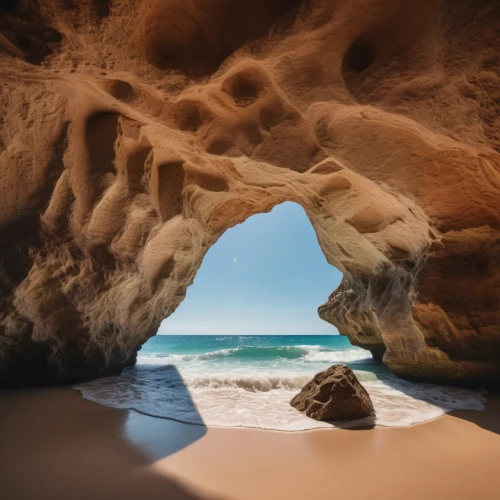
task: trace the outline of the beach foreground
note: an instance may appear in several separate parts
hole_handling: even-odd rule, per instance
[[[238,500],[273,499],[395,499],[498,499],[500,484],[497,466],[500,460],[500,397],[490,396],[487,411],[457,411],[433,421],[407,428],[379,428],[359,430],[318,430],[292,433],[249,429],[206,428],[151,417],[131,411],[106,408],[82,399],[77,391],[67,388],[7,391],[0,395],[0,464],[1,497],[6,500],[168,499],[195,500],[215,498]]]

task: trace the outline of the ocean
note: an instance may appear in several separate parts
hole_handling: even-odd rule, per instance
[[[249,427],[287,431],[305,430],[326,427],[339,427],[369,425],[392,426],[407,426],[433,419],[455,409],[483,410],[485,406],[485,391],[408,382],[393,376],[383,364],[372,359],[368,351],[352,346],[345,337],[337,335],[267,335],[251,336],[160,335],[152,338],[139,351],[137,365],[127,369],[119,376],[99,379],[74,386],[86,399],[109,407],[133,409],[146,414],[198,425],[233,427]],[[318,422],[307,417],[290,406],[289,401],[314,375],[334,364],[345,364],[351,368],[370,395],[377,415],[350,424],[340,423]]]

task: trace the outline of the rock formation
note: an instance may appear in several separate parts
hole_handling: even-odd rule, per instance
[[[116,372],[135,361],[136,352],[181,302],[206,253],[225,230],[286,200],[299,203],[306,210],[327,260],[344,273],[343,282],[318,312],[357,345],[368,349],[397,375],[426,380],[473,384],[500,384],[500,4],[495,0],[358,0],[12,0],[1,3],[0,36],[0,385],[70,381]]]
[[[324,421],[356,420],[376,415],[369,395],[349,367],[342,365],[334,365],[329,368],[315,375],[290,402],[290,405],[314,419]]]

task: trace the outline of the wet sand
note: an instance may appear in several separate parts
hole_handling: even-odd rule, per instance
[[[192,426],[139,414],[135,412],[105,408],[82,399],[79,393],[69,388],[5,391],[0,395],[0,497],[4,500],[135,500],[139,499],[196,500],[215,498],[237,500],[324,500],[417,500],[500,499],[500,396],[490,396],[487,412],[460,411],[427,423],[407,428],[380,428],[360,430],[331,429],[289,433],[248,429],[229,429]]]

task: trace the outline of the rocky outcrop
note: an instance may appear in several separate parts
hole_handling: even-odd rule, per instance
[[[329,368],[315,375],[290,402],[291,406],[304,413],[309,417],[317,420],[328,421],[356,420],[376,415],[370,397],[351,370],[345,365],[334,365]]]
[[[368,349],[398,375],[426,380],[473,384],[500,384],[500,95],[499,4],[494,0],[431,0],[417,3],[400,0],[266,0],[233,2],[228,0],[80,0],[14,0],[1,4],[0,31],[0,385],[69,381],[116,372],[135,361],[135,353],[182,300],[207,251],[225,230],[286,200],[300,203],[310,219],[327,260],[344,272],[344,281],[320,309],[320,316],[332,323],[355,344]]]

